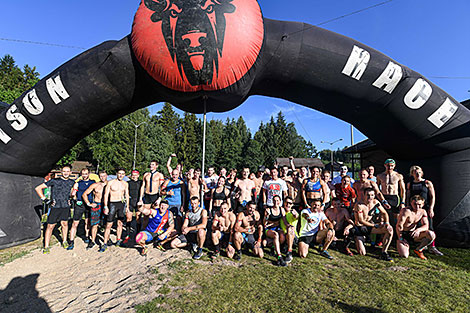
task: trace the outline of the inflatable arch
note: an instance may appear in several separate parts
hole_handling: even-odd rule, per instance
[[[437,189],[436,228],[441,243],[456,246],[470,246],[470,137],[470,111],[427,79],[375,50],[352,39],[303,23],[278,21],[264,18],[256,0],[142,0],[135,17],[131,34],[119,41],[107,41],[83,53],[61,66],[8,106],[0,109],[0,248],[39,237],[40,225],[34,209],[39,203],[33,189],[64,154],[82,138],[114,120],[138,109],[159,102],[166,101],[185,111],[202,113],[206,105],[207,111],[220,112],[236,108],[252,95],[262,95],[281,98],[324,112],[351,123],[399,161],[398,165],[420,164]],[[88,123],[81,123],[86,116]]]

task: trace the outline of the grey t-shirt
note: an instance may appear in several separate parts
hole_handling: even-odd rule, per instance
[[[70,206],[69,202],[71,191],[73,187],[75,182],[73,180],[69,179],[55,178],[57,179],[52,179],[45,183],[47,187],[49,187],[51,191],[51,199],[53,202],[53,208],[69,208]]]

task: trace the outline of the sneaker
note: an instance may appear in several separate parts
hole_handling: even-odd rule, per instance
[[[146,256],[149,250],[148,247],[143,247],[140,253],[141,256]]]
[[[158,243],[156,246],[157,249],[163,252],[167,251],[166,250],[161,243]]]
[[[237,261],[241,260],[241,255],[242,255],[241,251],[236,251],[234,256],[233,259]]]
[[[87,236],[84,240],[84,243],[87,244],[90,242],[89,236],[88,238]]]
[[[197,260],[201,258],[203,254],[202,248],[198,248],[197,252],[193,255],[193,259]]]
[[[66,249],[67,250],[73,250],[74,248],[74,242],[72,241],[68,246]]]
[[[214,259],[218,258],[220,255],[220,251],[216,251],[212,254],[211,258]]]
[[[197,244],[193,243],[191,245],[191,250],[193,254],[196,254],[198,250],[198,248]]]
[[[69,245],[67,241],[64,241],[62,244],[62,246],[64,249],[68,249]]]
[[[383,247],[383,242],[381,241],[377,243],[376,246],[380,248]]]
[[[90,240],[86,248],[87,250],[92,249],[95,245],[95,243],[94,242]]]
[[[120,239],[116,241],[115,245],[118,247],[124,247],[123,243],[124,242]]]
[[[99,250],[99,252],[105,252],[106,251],[108,246],[105,244],[103,244]]]
[[[50,253],[50,249],[48,246],[47,248],[43,248],[42,253],[45,254],[49,254]]]
[[[387,252],[382,252],[381,257],[380,255],[380,259],[388,262],[394,262],[393,260]]]
[[[324,250],[319,254],[322,256],[331,260],[332,259],[334,258],[329,254],[330,253],[326,250]]]
[[[445,255],[434,246],[429,248],[429,252],[437,256],[442,256]]]
[[[422,251],[416,250],[414,250],[415,254],[421,259],[423,260],[427,260],[427,259],[424,255]]]
[[[127,244],[130,238],[130,236],[126,236],[123,242],[125,244]]]
[[[278,266],[284,267],[288,265],[287,264],[282,256],[278,256],[278,258],[276,264]]]
[[[115,244],[110,240],[112,239],[109,239],[106,245],[109,246],[111,246]]]
[[[288,265],[293,259],[292,252],[288,251],[290,252],[287,252],[285,259],[285,261]]]
[[[353,252],[348,248],[345,248],[346,254],[349,256],[354,256]]]

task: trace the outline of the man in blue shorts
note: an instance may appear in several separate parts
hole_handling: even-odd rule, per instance
[[[148,251],[146,244],[156,240],[161,250],[162,250],[161,242],[173,235],[174,230],[174,218],[172,212],[168,209],[169,207],[168,201],[165,199],[160,201],[160,205],[157,200],[152,204],[151,208],[146,208],[143,206],[138,207],[138,210],[145,216],[149,216],[149,221],[145,230],[138,233],[136,237],[136,243],[142,248],[141,253],[142,257],[146,255]]]

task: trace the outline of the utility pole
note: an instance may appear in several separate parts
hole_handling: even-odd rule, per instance
[[[136,158],[136,149],[137,135],[137,131],[140,126],[144,124],[148,124],[145,122],[141,122],[140,124],[136,124],[132,121],[126,117],[127,118],[123,118],[128,121],[132,124],[134,125],[135,129],[135,135],[134,146],[133,163],[133,170],[135,170]]]
[[[325,143],[330,145],[331,159],[331,164],[330,162],[331,170],[331,174],[333,177],[334,171],[334,166],[333,149],[332,147],[334,143],[338,142],[343,140],[343,137],[332,142],[322,141],[321,142],[321,143]]]

